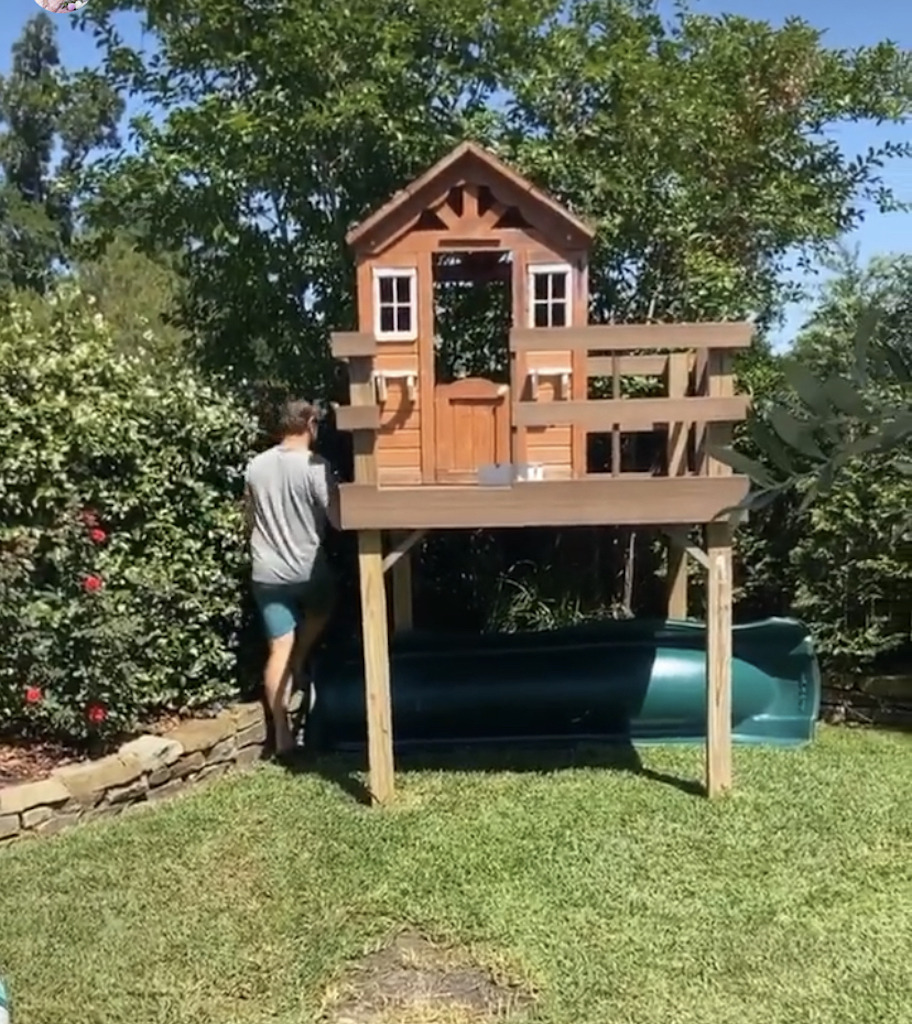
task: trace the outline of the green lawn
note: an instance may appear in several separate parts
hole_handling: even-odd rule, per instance
[[[899,1024],[912,1020],[912,741],[908,735],[825,729],[813,746],[801,751],[737,751],[737,793],[715,806],[659,779],[587,766],[554,772],[426,771],[402,775],[399,805],[382,813],[358,805],[327,777],[288,774],[270,765],[146,812],[0,852],[0,967],[14,999],[14,1024],[300,1024],[314,1021],[349,958],[361,954],[403,925],[471,950],[476,958],[535,988],[537,1001],[521,1020],[568,1024]],[[659,774],[699,778],[701,750],[645,749],[644,761]]]

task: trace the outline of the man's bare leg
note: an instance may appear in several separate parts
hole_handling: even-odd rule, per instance
[[[288,723],[286,708],[287,694],[294,670],[293,657],[296,634],[292,631],[280,637],[271,639],[269,645],[269,652],[264,672],[264,687],[268,709],[272,718],[276,754],[284,753],[293,746],[294,737]]]
[[[303,677],[307,661],[329,620],[329,614],[316,615],[311,612],[305,615],[303,626],[299,630],[292,656],[292,677],[287,706],[288,710],[299,724],[301,708],[306,698],[304,692],[306,681]]]

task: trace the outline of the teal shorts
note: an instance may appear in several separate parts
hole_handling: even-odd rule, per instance
[[[253,581],[252,592],[269,639],[277,639],[294,631],[304,615],[323,617],[329,616],[335,598],[335,580],[330,570],[323,569],[306,582],[287,584],[267,584]]]

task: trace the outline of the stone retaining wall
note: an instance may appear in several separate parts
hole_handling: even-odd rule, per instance
[[[143,735],[122,745],[117,752],[100,759],[60,767],[45,779],[13,785],[0,789],[0,845],[31,836],[53,834],[79,822],[118,815],[131,806],[172,796],[194,782],[221,775],[233,768],[248,767],[261,758],[266,737],[266,724],[261,703],[239,705],[212,717],[185,721],[165,735]]]

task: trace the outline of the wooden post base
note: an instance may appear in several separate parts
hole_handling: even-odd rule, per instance
[[[732,788],[732,703],[731,699],[732,675],[732,533],[730,524],[726,521],[709,523],[706,528],[706,546],[708,559],[707,612],[707,714],[706,791],[709,797],[717,797]]]
[[[360,591],[361,595],[363,649],[366,695],[369,765],[369,786],[372,802],[383,805],[392,801],[395,792],[387,612],[383,560],[382,533],[378,530],[362,530],[358,534]]]

